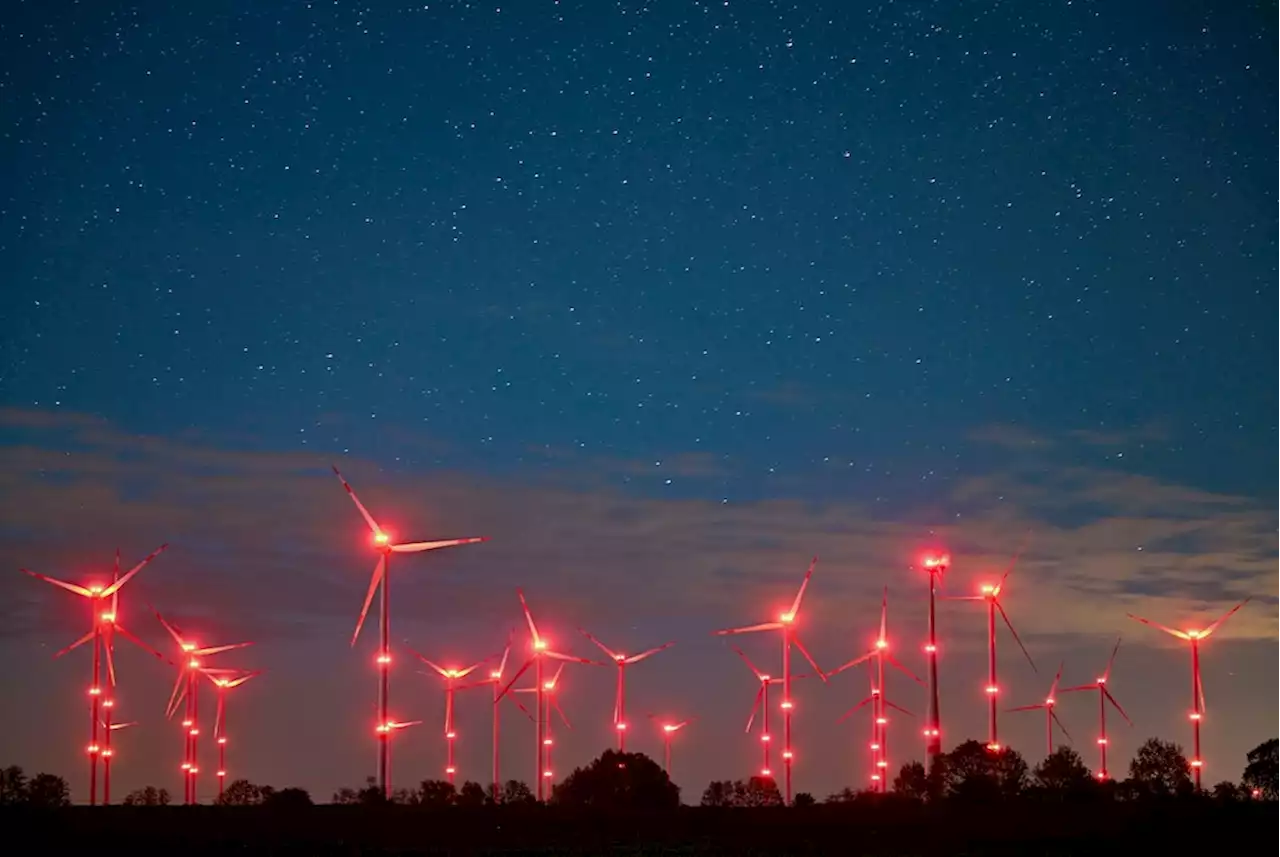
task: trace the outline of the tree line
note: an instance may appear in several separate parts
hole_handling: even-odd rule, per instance
[[[890,799],[915,803],[1033,800],[1130,802],[1192,795],[1195,791],[1187,758],[1179,745],[1153,737],[1140,746],[1130,763],[1127,780],[1098,782],[1074,748],[1062,746],[1031,769],[1018,751],[1006,748],[995,754],[979,741],[967,741],[935,759],[928,769],[918,761],[904,764],[893,780]],[[681,791],[656,762],[645,755],[608,750],[588,765],[574,770],[552,790],[551,805],[588,810],[665,810],[681,806]],[[424,780],[416,789],[398,788],[388,799],[370,776],[363,787],[339,789],[329,800],[333,805],[445,807],[524,806],[537,804],[531,789],[522,781],[508,780],[497,789],[468,780],[459,787],[445,780]],[[1239,782],[1221,781],[1206,792],[1217,801],[1277,800],[1278,740],[1274,738],[1250,750]],[[69,789],[64,778],[43,772],[28,778],[18,766],[0,769],[0,805],[51,807],[70,806]],[[784,799],[772,778],[754,776],[744,780],[710,782],[701,795],[700,805],[711,808],[750,808],[781,807]],[[229,784],[215,804],[285,810],[312,806],[311,794],[300,788],[274,788],[239,779]],[[166,789],[149,786],[130,792],[122,803],[127,806],[167,806],[172,798]],[[824,798],[827,806],[878,801],[886,796],[846,788]],[[819,804],[813,794],[797,793],[792,804],[800,808]]]

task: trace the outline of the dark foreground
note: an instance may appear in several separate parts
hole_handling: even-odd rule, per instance
[[[255,807],[77,807],[54,810],[0,808],[5,850],[12,854],[247,855],[505,855],[528,854],[619,855],[1021,855],[1072,855],[1249,854],[1275,847],[1278,811],[1274,803],[1249,802],[1225,805],[1195,799],[1141,804],[998,804],[750,809],[687,808],[672,812],[622,814],[590,813],[539,806],[434,810],[411,807],[319,806],[270,811]]]

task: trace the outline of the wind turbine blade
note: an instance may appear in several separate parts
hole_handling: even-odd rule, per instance
[[[541,638],[533,619],[522,589],[517,589],[517,593],[521,604],[522,609],[528,625],[535,648],[541,643]]]
[[[370,583],[357,623],[351,642],[353,648],[357,640],[375,594],[385,575],[386,563],[385,555],[380,555],[372,575]]]
[[[1131,613],[1125,613],[1128,617],[1139,622],[1158,629],[1176,638],[1183,640],[1189,640],[1190,636],[1184,632],[1165,626],[1142,617],[1137,616]]]
[[[242,685],[251,679],[263,674],[263,670],[256,670],[240,676],[228,682],[224,687],[228,690],[233,689]]]
[[[403,644],[405,649],[416,658],[436,672],[442,677],[448,678],[448,671],[441,666],[435,663],[410,646],[406,643]]]
[[[999,582],[995,588],[995,594],[998,598],[999,593],[1022,555],[1028,546],[1031,536],[1031,530],[1029,529],[1024,535],[1022,541],[1003,574]]]
[[[134,576],[169,546],[165,543],[155,550],[125,574],[114,581],[102,592],[100,597],[109,597],[114,595]]]
[[[868,697],[855,705],[842,714],[837,720],[836,723],[838,724],[843,722],[872,701],[874,697]]]
[[[908,716],[915,717],[915,715],[910,711],[885,698],[883,701],[885,705],[894,709]]]
[[[148,606],[161,624],[181,650],[184,645],[184,641],[178,629],[164,618],[152,605],[148,604]]]
[[[571,730],[572,727],[560,704],[559,700],[553,696],[552,699],[552,704],[555,710],[561,719],[566,728]]]
[[[619,660],[619,654],[610,649],[599,640],[583,628],[579,627],[579,631],[602,651],[612,660]]]
[[[756,695],[754,703],[752,708],[744,732],[750,733],[757,711],[760,709],[763,699],[765,691],[765,685],[763,682]]]
[[[1245,599],[1228,611],[1218,619],[1209,625],[1205,630],[1201,632],[1200,637],[1202,639],[1206,638],[1216,631],[1222,624],[1251,600],[1251,597]]]
[[[1203,687],[1202,677],[1198,675],[1196,677],[1196,690],[1198,695],[1201,713],[1207,712],[1206,702]]]
[[[110,728],[112,732],[113,731],[130,727],[138,725],[137,721],[128,722],[112,724]]]
[[[251,642],[241,642],[239,643],[196,649],[191,652],[191,654],[202,657],[209,656],[227,651],[243,648],[254,644]]]
[[[536,656],[527,660],[520,668],[499,694],[495,700],[495,704],[510,692],[512,687],[529,668],[535,662]]]
[[[186,695],[187,689],[187,678],[185,669],[179,669],[174,686],[168,703],[166,709],[166,718],[171,718],[176,710],[178,705],[182,702]]]
[[[524,714],[531,722],[535,721],[533,714],[515,697],[511,695],[510,699]]]
[[[872,651],[853,659],[838,667],[830,671],[825,675],[832,677],[860,664],[865,662],[875,656],[876,652]]]
[[[626,659],[625,663],[629,665],[637,663],[654,655],[674,645],[674,641],[672,641],[637,654]]]
[[[1104,695],[1131,726],[1133,725],[1133,721],[1131,719],[1105,686],[1102,686],[1101,689]]]
[[[1055,711],[1050,711],[1053,720],[1058,726],[1067,739],[1073,741],[1073,740],[1069,732]]]
[[[782,624],[779,622],[769,622],[755,625],[736,628],[724,629],[713,632],[716,635],[732,635],[782,629]]]
[[[1021,706],[1005,709],[1006,713],[1034,710],[1038,710],[1046,708],[1046,706],[1043,702],[1039,704]]]
[[[949,601],[986,601],[986,596],[982,595],[939,595],[936,600]]]
[[[550,682],[552,690],[556,687],[565,667],[565,663],[562,662],[554,674]]]
[[[113,630],[120,633],[136,646],[157,658],[161,660],[167,660],[164,655],[144,642],[125,627],[115,622]]]
[[[925,686],[925,681],[916,675],[904,665],[891,653],[886,652],[885,655],[891,665],[895,667],[909,677],[922,686]]]
[[[730,648],[739,655],[739,656],[757,677],[762,677],[764,674],[750,659],[740,648],[733,644],[729,644]]]
[[[588,659],[548,650],[543,650],[542,655],[555,660],[576,663],[592,665],[608,665],[601,662],[595,662]]]
[[[804,595],[819,557],[814,556],[798,590],[789,613],[793,620],[798,616]]]
[[[455,676],[455,678],[462,678],[473,672],[485,663],[486,663],[492,658],[486,658],[481,661],[459,670]]]
[[[95,632],[91,631],[86,634],[58,652],[53,655],[54,659],[59,658],[78,647],[90,641],[94,638]]]
[[[225,702],[225,692],[218,692],[217,698],[214,729],[214,733],[215,738],[221,736],[224,718]]]
[[[339,471],[336,466],[332,466],[333,471],[344,487],[348,495],[356,506],[359,512],[365,520],[371,531],[376,535],[382,533],[381,529],[375,520],[366,508],[360,501],[352,488]]]
[[[511,649],[510,634],[509,639],[507,644],[503,651],[499,664],[496,671],[499,679],[505,671]]]
[[[993,601],[1004,622],[1023,653],[1034,672],[1038,673],[1038,669],[1007,615],[1001,603],[997,599]]]
[[[1093,684],[1083,685],[1070,687],[1058,690],[1058,693],[1065,693],[1092,690],[1098,690],[1099,685],[1095,683]]]
[[[793,634],[791,639],[807,661],[808,661],[815,671],[816,675],[820,678],[823,683],[828,683],[828,678],[818,665],[809,651],[797,635]]]
[[[878,639],[882,641],[887,640],[887,586],[884,586],[882,594],[882,606],[880,622],[879,635]]]
[[[57,579],[22,567],[21,571],[35,578],[49,583],[86,598],[91,598],[95,595],[92,591],[84,587]]]
[[[1103,674],[1104,679],[1109,678],[1113,665],[1122,641],[1122,637],[1118,637],[1115,645],[1108,660],[1106,668]]]
[[[470,537],[463,538],[423,542],[396,544],[391,546],[391,550],[396,553],[413,553],[484,542],[489,540],[488,537]]]
[[[1064,662],[1060,662],[1059,670],[1057,671],[1050,689],[1049,696],[1052,699],[1058,691],[1058,687],[1064,667]]]
[[[103,646],[103,650],[108,670],[108,675],[111,688],[115,688],[117,683],[113,651],[113,642],[111,632],[109,629],[104,636]]]

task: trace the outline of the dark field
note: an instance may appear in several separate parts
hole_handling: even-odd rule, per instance
[[[1274,852],[1278,817],[1275,803],[1250,802],[1226,805],[1191,799],[1144,804],[1029,805],[1025,803],[861,808],[823,806],[801,809],[726,809],[684,808],[675,812],[615,814],[574,812],[552,807],[491,808],[434,810],[411,807],[318,806],[282,812],[253,807],[76,807],[54,810],[3,808],[0,813],[7,853],[22,854],[239,855],[477,855],[558,854],[591,855],[1082,855],[1121,853],[1142,857],[1161,857],[1166,854],[1232,855]]]

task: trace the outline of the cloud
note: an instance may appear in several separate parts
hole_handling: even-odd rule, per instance
[[[967,435],[969,440],[977,443],[1015,450],[1024,450],[1028,449],[1045,450],[1053,445],[1049,439],[1021,427],[1008,424],[989,424],[972,429]]]

